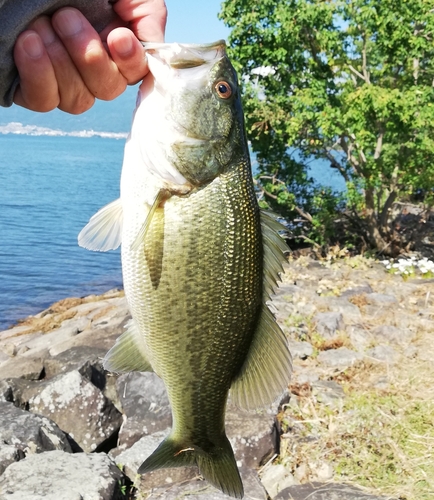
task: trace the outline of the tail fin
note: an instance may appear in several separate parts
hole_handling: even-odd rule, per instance
[[[208,482],[226,494],[232,497],[241,499],[243,496],[243,486],[233,452],[232,448],[226,436],[221,441],[218,445],[212,446],[211,450],[205,451],[200,447],[193,445],[187,445],[178,443],[169,436],[159,446],[144,462],[138,469],[138,473],[141,474],[163,468],[177,467],[198,465],[200,472]]]

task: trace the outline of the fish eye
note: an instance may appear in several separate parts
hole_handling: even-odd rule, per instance
[[[232,89],[230,85],[230,84],[225,81],[219,81],[214,87],[218,96],[223,99],[228,99],[232,94]]]

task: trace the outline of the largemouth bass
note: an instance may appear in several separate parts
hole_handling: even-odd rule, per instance
[[[126,145],[122,171],[120,199],[101,209],[79,235],[79,244],[92,250],[106,251],[122,244],[123,285],[133,320],[105,358],[104,367],[113,372],[153,371],[164,381],[172,408],[173,424],[171,433],[139,469],[139,474],[166,467],[197,465],[204,478],[228,495],[242,499],[243,487],[231,446],[225,433],[225,410],[229,392],[234,403],[246,409],[269,405],[283,392],[290,378],[291,358],[285,337],[266,305],[281,270],[286,246],[278,232],[281,227],[270,214],[260,212],[255,194],[236,74],[226,54],[224,40],[209,45],[145,44],[151,74],[142,83],[129,139]]]

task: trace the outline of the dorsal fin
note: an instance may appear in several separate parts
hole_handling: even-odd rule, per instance
[[[105,251],[117,249],[121,243],[123,219],[123,211],[121,201],[122,200],[118,199],[100,209],[97,213],[92,216],[88,223],[81,231],[78,236],[78,244],[86,249],[96,251]]]
[[[283,270],[283,265],[286,261],[285,253],[289,252],[289,247],[277,231],[284,231],[287,229],[275,219],[278,216],[269,212],[260,211],[264,256],[263,279],[264,301],[268,300],[276,287],[277,281],[281,281],[279,275]]]

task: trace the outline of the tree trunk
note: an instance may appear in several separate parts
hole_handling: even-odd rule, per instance
[[[369,241],[371,245],[375,247],[381,252],[385,254],[390,254],[392,250],[390,246],[390,242],[387,242],[382,235],[380,231],[380,222],[378,219],[375,208],[375,194],[373,188],[366,188],[365,193],[366,212],[366,216],[365,220],[367,231],[367,236]]]

